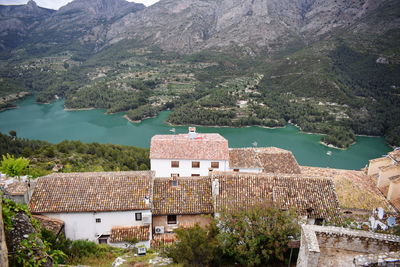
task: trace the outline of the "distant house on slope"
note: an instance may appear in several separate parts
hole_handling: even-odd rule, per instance
[[[149,171],[142,172],[115,172],[93,173],[58,173],[38,178],[37,184],[29,205],[32,214],[44,216],[64,222],[65,232],[66,237],[73,240],[84,239],[100,243],[108,243],[115,246],[124,246],[127,239],[136,238],[140,241],[139,245],[150,246],[151,232],[151,202],[153,173]]]

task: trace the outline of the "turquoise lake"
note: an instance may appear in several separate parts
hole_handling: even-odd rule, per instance
[[[173,127],[164,123],[169,113],[164,111],[156,118],[146,120],[140,123],[132,123],[123,118],[124,113],[106,115],[104,110],[70,111],[65,111],[62,100],[49,104],[44,105],[36,104],[33,97],[29,97],[16,103],[18,108],[0,112],[0,132],[7,133],[11,130],[17,131],[18,137],[43,140],[56,143],[66,140],[79,140],[83,142],[92,142],[130,145],[149,148],[151,136],[158,134],[174,134],[170,131]],[[269,129],[258,127],[235,128],[215,127],[197,127],[197,132],[204,133],[218,132],[228,140],[230,147],[251,147],[254,142],[259,146],[273,146],[289,150],[293,152],[299,164],[309,166],[327,167],[347,169],[359,169],[365,166],[370,159],[382,156],[392,149],[385,144],[383,137],[357,137],[357,143],[346,150],[339,150],[326,147],[319,143],[320,135],[301,133],[298,128],[289,124],[286,128]],[[187,126],[175,127],[177,133],[187,133]],[[326,154],[331,150],[331,155]]]

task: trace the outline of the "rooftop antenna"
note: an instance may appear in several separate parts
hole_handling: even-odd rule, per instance
[[[251,144],[255,147],[259,146],[257,145],[259,144],[255,141]]]

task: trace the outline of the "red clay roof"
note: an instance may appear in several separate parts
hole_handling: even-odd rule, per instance
[[[151,159],[186,159],[209,160],[229,160],[229,156],[228,141],[219,134],[197,134],[197,138],[191,139],[189,138],[188,134],[179,134],[175,135],[156,135],[151,139],[150,156]]]
[[[55,173],[38,179],[36,187],[29,204],[29,207],[32,213],[49,213],[72,212],[116,211],[139,210],[150,209],[150,205],[146,204],[145,197],[150,197],[152,184],[151,182],[153,173],[148,171],[141,172],[119,172],[97,173]]]
[[[327,219],[340,218],[340,213],[339,204],[335,190],[333,181],[331,179],[302,177],[301,175],[267,174],[251,174],[229,173],[218,173],[212,176],[213,181],[218,180],[218,193],[216,197],[216,203],[215,210],[218,211],[230,210],[254,205],[264,203],[269,203],[274,204],[283,209],[296,208],[299,215],[308,215],[307,209],[311,210],[310,216],[314,218],[323,218]]]
[[[213,202],[211,188],[211,179],[207,177],[201,178],[176,178],[176,186],[172,185],[172,179],[161,178],[157,178],[154,180],[153,199],[153,215],[184,214],[209,214],[213,213]]]
[[[64,225],[64,221],[58,219],[52,218],[46,216],[38,215],[32,215],[33,218],[37,220],[38,220],[42,227],[48,230],[54,232],[52,233],[58,234]]]
[[[292,152],[278,148],[274,147],[268,147],[262,148],[240,148],[230,149],[229,152],[230,159],[229,160],[229,168],[257,168],[262,169],[263,172],[272,173],[281,173],[298,174],[301,172],[298,164]]]
[[[140,241],[146,241],[150,239],[150,227],[148,226],[120,226],[122,227],[116,226],[118,227],[112,227],[111,231],[110,240],[111,243],[123,242],[129,240],[136,239]]]

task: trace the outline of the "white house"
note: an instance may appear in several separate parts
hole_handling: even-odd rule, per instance
[[[151,208],[152,181],[154,174],[150,171],[142,172],[119,172],[97,173],[57,173],[39,178],[30,202],[29,207],[32,214],[41,215],[60,220],[64,222],[65,232],[66,237],[73,240],[83,239],[122,247],[126,245],[125,241],[135,238],[140,241],[138,245],[150,246],[152,217]]]
[[[178,176],[182,177],[199,176],[207,176],[210,169],[221,171],[227,171],[229,167],[229,154],[228,141],[219,134],[197,134],[194,127],[189,127],[189,134],[163,135],[155,135],[151,140],[150,154],[151,166],[151,170],[155,172],[155,177],[167,177]]]

